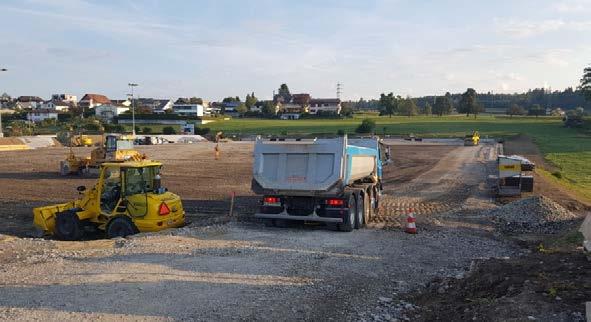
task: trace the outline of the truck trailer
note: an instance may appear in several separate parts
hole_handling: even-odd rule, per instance
[[[376,137],[355,139],[344,136],[330,139],[266,141],[257,136],[254,152],[252,191],[262,196],[260,208],[255,217],[263,219],[268,226],[284,226],[290,221],[323,222],[333,230],[349,231],[363,227],[367,223],[377,214],[382,188],[382,168],[389,162],[389,149]]]

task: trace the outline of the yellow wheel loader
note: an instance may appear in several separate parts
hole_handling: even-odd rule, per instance
[[[91,147],[93,144],[93,139],[86,135],[79,135],[71,138],[70,143],[71,146],[82,147]]]
[[[480,136],[478,131],[474,131],[471,135],[466,135],[464,139],[464,145],[467,146],[475,146],[479,145],[480,140]]]
[[[147,157],[134,149],[133,138],[126,136],[115,134],[109,134],[105,136],[105,144],[92,150],[89,157],[79,157],[75,155],[71,148],[69,153],[65,160],[60,161],[59,172],[61,175],[78,174],[84,174],[89,172],[93,169],[98,170],[101,163],[108,162],[141,161]]]
[[[100,173],[97,183],[88,191],[84,185],[77,188],[81,198],[67,203],[34,208],[34,225],[43,231],[45,235],[51,235],[62,240],[79,240],[83,238],[86,232],[103,231],[108,238],[123,237],[140,232],[146,232],[159,231],[164,229],[183,226],[185,222],[185,214],[180,197],[161,186],[160,170],[162,163],[153,161],[132,161],[120,163],[103,163],[100,167]]]

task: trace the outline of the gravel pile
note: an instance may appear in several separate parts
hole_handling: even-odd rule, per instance
[[[550,199],[543,196],[532,197],[513,202],[489,211],[487,213],[494,221],[502,232],[509,233],[556,233],[562,230],[569,221],[576,219],[576,215]]]

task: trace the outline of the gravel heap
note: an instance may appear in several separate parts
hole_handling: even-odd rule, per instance
[[[576,215],[550,199],[543,196],[536,196],[519,200],[488,211],[487,214],[493,217],[493,221],[497,224],[501,231],[507,233],[556,233],[563,229],[568,222],[577,218]]]

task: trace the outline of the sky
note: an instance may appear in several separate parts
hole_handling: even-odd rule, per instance
[[[559,89],[577,85],[584,67],[591,64],[591,0],[507,0],[485,1],[453,0],[233,0],[192,1],[170,0],[1,0],[0,5],[0,66],[9,70],[0,74],[0,90],[13,96],[34,95],[47,98],[53,93],[66,93],[81,96],[85,93],[101,93],[113,99],[123,99],[129,91],[128,82],[139,83],[136,92],[143,97],[169,98],[198,96],[210,101],[254,92],[259,99],[269,99],[281,83],[287,83],[292,93],[309,93],[314,97],[336,97],[336,83],[342,83],[342,99],[376,98],[384,91],[404,96],[440,95],[446,92],[458,93],[471,86],[479,92],[510,93],[541,87]]]

